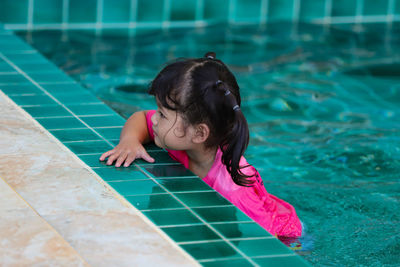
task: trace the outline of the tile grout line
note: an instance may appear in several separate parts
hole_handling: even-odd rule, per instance
[[[253,256],[250,258],[255,259],[272,258],[290,257],[294,257],[297,255],[295,254],[275,254],[277,255],[273,255],[269,256],[270,255],[262,256]],[[214,262],[229,261],[238,259],[242,259],[238,257],[233,257],[231,258],[226,259],[222,258],[208,259],[199,260],[199,262],[203,263],[210,262]]]
[[[213,243],[221,242],[222,241],[218,239],[213,239],[211,240],[202,240],[188,241],[176,242],[180,245],[200,244]],[[266,240],[273,239],[276,237],[272,237],[258,237],[240,238],[230,238],[227,240],[234,241],[243,241],[262,240]],[[285,255],[287,254],[272,254],[267,256],[275,257],[279,255]],[[292,255],[293,254],[289,254],[287,255]]]

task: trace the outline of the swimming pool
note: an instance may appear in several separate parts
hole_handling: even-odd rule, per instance
[[[226,63],[236,75],[242,91],[243,109],[250,125],[251,139],[246,157],[260,172],[268,191],[293,204],[307,229],[301,254],[314,265],[337,265],[398,266],[400,257],[399,226],[400,216],[396,212],[400,207],[400,121],[399,117],[400,109],[400,25],[395,23],[389,29],[386,24],[346,25],[327,27],[309,24],[293,24],[280,22],[261,27],[217,25],[204,28],[146,32],[133,36],[114,30],[99,36],[89,31],[52,31],[20,32],[19,34],[61,68],[81,83],[119,113],[126,117],[136,110],[154,108],[156,103],[146,93],[147,85],[166,62],[177,57],[198,57],[209,51],[215,51],[218,57]]]

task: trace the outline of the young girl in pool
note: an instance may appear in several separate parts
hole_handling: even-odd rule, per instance
[[[149,162],[154,162],[153,158],[146,152],[142,144],[152,141],[158,146],[167,150],[170,156],[181,163],[273,235],[280,236],[296,237],[301,236],[302,227],[294,209],[291,205],[267,192],[259,175],[255,168],[248,164],[243,156],[249,141],[249,131],[247,122],[240,108],[241,102],[239,87],[234,76],[223,62],[215,58],[215,53],[209,52],[202,58],[177,61],[165,67],[151,83],[149,93],[155,96],[158,108],[157,110],[135,112],[127,121],[121,133],[120,143],[113,149],[104,153],[99,160],[104,161],[108,156],[107,165],[111,165],[116,160],[115,166],[120,167],[123,163],[126,168],[136,159],[141,158]]]

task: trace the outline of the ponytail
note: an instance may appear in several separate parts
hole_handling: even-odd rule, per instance
[[[237,184],[243,186],[250,186],[253,182],[253,180],[249,180],[250,176],[243,173],[241,169],[249,166],[250,165],[240,166],[240,161],[249,143],[249,131],[247,121],[242,112],[235,96],[224,85],[219,79],[216,84],[217,89],[224,92],[225,101],[227,102],[227,106],[231,109],[234,114],[233,122],[233,126],[230,131],[229,131],[220,145],[220,148],[223,154],[221,159],[223,164],[225,165],[233,180]]]

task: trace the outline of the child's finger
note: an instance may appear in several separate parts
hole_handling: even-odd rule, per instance
[[[115,167],[120,167],[121,165],[125,160],[128,154],[129,153],[121,153],[116,162]]]
[[[117,151],[111,155],[108,159],[106,164],[109,165],[111,165],[115,160],[116,159],[119,157],[120,153],[120,152]]]
[[[155,162],[154,158],[153,158],[145,151],[144,150],[141,154],[141,158],[148,162],[152,163]]]
[[[106,158],[111,155],[114,151],[115,150],[111,150],[109,151],[108,151],[102,154],[100,158],[100,161],[104,161],[105,159]]]
[[[135,154],[134,156],[131,152],[131,154],[129,154],[127,158],[125,160],[124,167],[126,167],[130,166],[130,165],[135,159]]]

